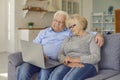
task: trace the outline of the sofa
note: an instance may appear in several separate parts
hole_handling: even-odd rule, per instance
[[[103,35],[104,37],[104,44],[101,48],[101,60],[98,65],[98,74],[96,76],[86,79],[87,80],[120,80],[120,33],[117,33],[113,34],[107,35]],[[18,52],[10,54],[9,53],[8,60],[8,80],[17,80],[17,67],[23,63],[24,62],[22,58],[22,52]],[[32,76],[31,80],[36,80],[36,77],[38,73],[36,73]]]

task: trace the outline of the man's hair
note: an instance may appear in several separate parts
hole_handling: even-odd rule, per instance
[[[60,10],[55,13],[53,18],[55,18],[55,16],[59,14],[64,15],[65,15],[66,19],[68,19],[68,13],[64,11]]]

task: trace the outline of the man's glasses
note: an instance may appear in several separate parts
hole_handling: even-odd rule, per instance
[[[75,27],[77,25],[75,24],[72,25],[67,28],[71,29]]]

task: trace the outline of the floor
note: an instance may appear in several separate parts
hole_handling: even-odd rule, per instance
[[[0,80],[8,80],[7,76],[8,68],[8,53],[7,52],[3,52],[1,53],[0,51]]]

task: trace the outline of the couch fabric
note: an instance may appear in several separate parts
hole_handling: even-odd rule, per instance
[[[105,80],[120,80],[120,74],[116,75]]]
[[[120,80],[120,35],[118,32],[117,34],[105,35],[104,36],[105,42],[103,46],[101,48],[101,60],[98,66],[99,70],[97,75],[93,77],[86,79],[87,80]],[[8,80],[17,80],[17,74],[16,76],[17,72],[17,66],[21,65],[23,63],[22,54],[21,52],[15,52],[17,53],[10,54],[8,57]],[[37,80],[35,79],[37,74],[37,73],[30,79],[33,80]]]
[[[101,69],[111,69],[115,70],[120,71],[120,65],[119,67],[120,63],[120,59],[119,61],[120,55],[120,37],[118,33],[118,35],[116,34],[114,35],[106,35],[104,36],[105,42],[104,46],[102,47],[101,54],[101,58],[102,56],[101,61],[99,67]]]

